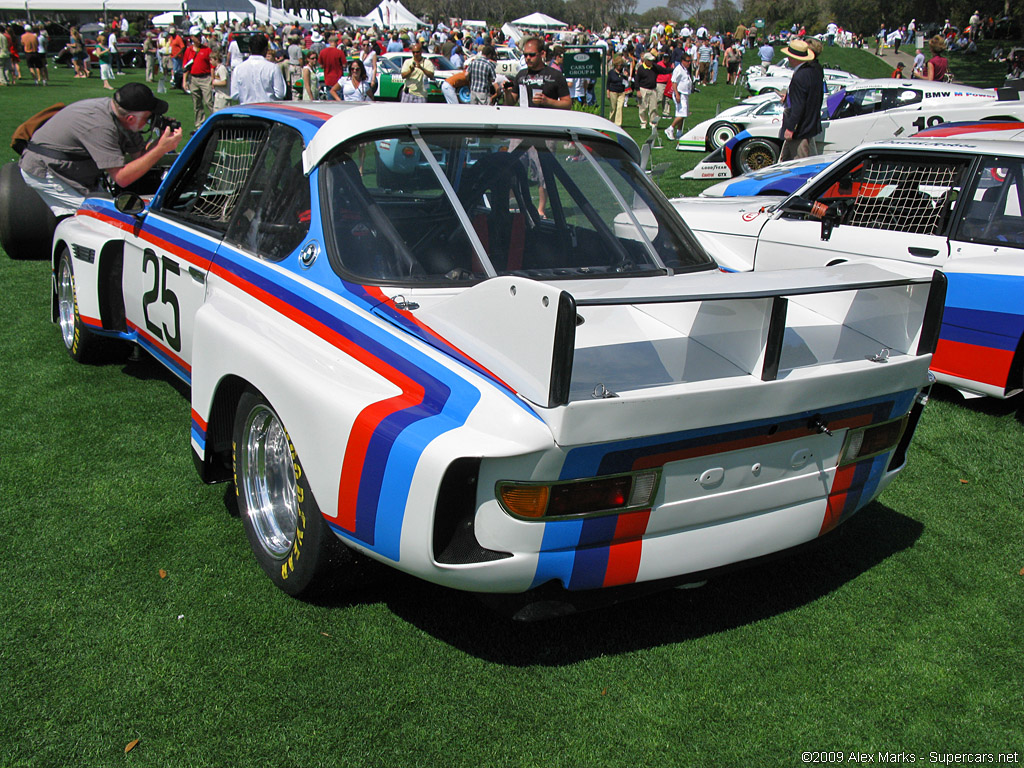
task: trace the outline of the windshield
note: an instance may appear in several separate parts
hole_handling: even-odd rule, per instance
[[[714,268],[714,263],[653,184],[623,149],[611,141],[490,134],[472,135],[407,131],[341,146],[328,157],[321,169],[321,198],[328,253],[336,270],[346,278],[390,282],[470,282],[506,273],[543,279],[662,274]]]

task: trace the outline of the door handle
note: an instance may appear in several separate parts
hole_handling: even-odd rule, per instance
[[[189,267],[189,273],[192,278],[197,282],[201,284],[205,283],[205,273],[202,271],[194,267]]]
[[[938,249],[933,249],[917,247],[908,247],[908,251],[912,256],[926,258],[930,258],[935,256],[939,253]]]

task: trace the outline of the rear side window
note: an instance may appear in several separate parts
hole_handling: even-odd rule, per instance
[[[298,247],[308,232],[310,224],[310,203],[309,182],[303,171],[301,154],[304,146],[300,133],[283,125],[274,125],[262,151],[256,160],[253,173],[239,200],[236,213],[226,239],[265,259],[276,261],[284,258]]]
[[[974,178],[969,201],[965,200],[958,239],[966,241],[1009,246],[1020,248],[1024,245],[1024,162],[1019,158],[988,158],[982,164]]]

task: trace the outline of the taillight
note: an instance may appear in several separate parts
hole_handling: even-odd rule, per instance
[[[847,435],[841,458],[840,465],[844,465],[882,454],[895,448],[898,443],[907,424],[907,415],[902,418],[863,428],[850,430]]]
[[[499,502],[505,511],[516,517],[531,519],[549,519],[612,513],[651,507],[654,499],[660,474],[659,470],[646,470],[639,472],[601,478],[547,483],[502,481],[497,484],[496,493]]]

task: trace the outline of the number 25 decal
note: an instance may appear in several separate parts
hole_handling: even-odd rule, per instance
[[[927,118],[927,124],[924,116],[922,115],[912,122],[912,125],[916,127],[919,131],[924,130],[926,126],[931,127],[943,123],[944,119],[940,116],[934,115]]]
[[[143,313],[148,331],[160,340],[164,340],[176,352],[181,352],[180,321],[180,311],[177,296],[167,285],[167,274],[180,275],[179,265],[166,256],[160,259],[152,249],[145,249],[143,256],[143,273],[148,274],[150,263],[153,267],[152,287],[143,296]],[[173,330],[164,323],[162,329],[151,320],[148,311],[150,306],[159,300],[163,304],[170,305],[173,313]]]

